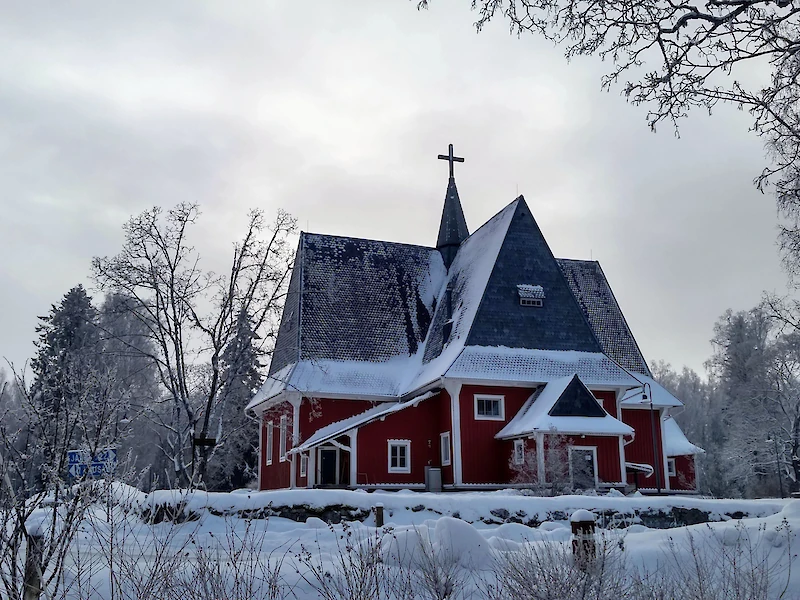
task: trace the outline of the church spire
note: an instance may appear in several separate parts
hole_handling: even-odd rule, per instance
[[[464,158],[454,156],[452,144],[449,144],[449,155],[438,155],[439,160],[449,160],[449,171],[450,175],[445,200],[436,246],[442,255],[445,265],[449,269],[454,259],[460,245],[469,235],[469,233],[461,205],[455,181],[453,168],[454,162],[464,162]]]

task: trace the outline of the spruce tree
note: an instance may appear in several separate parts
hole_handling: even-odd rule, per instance
[[[217,433],[218,446],[210,462],[207,484],[210,489],[233,489],[243,487],[253,480],[257,472],[259,428],[256,423],[245,414],[246,405],[263,383],[263,377],[259,370],[262,366],[260,361],[261,353],[254,342],[258,338],[252,327],[251,320],[245,312],[241,310],[236,321],[236,333],[222,354],[223,368],[223,379],[221,401],[216,411]]]

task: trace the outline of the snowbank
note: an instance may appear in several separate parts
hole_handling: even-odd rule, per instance
[[[147,519],[157,522],[199,518],[205,514],[232,515],[255,518],[279,516],[302,522],[311,516],[333,523],[343,520],[358,520],[373,524],[372,509],[379,503],[384,504],[385,523],[399,525],[420,523],[427,519],[449,516],[480,525],[497,525],[505,523],[520,523],[535,526],[548,521],[565,521],[575,510],[582,509],[595,513],[599,527],[622,527],[635,523],[643,523],[651,527],[665,528],[711,521],[725,521],[734,518],[771,516],[781,512],[790,501],[777,499],[751,500],[721,500],[684,496],[624,496],[613,494],[602,496],[571,495],[554,497],[532,497],[515,490],[434,494],[408,491],[366,493],[362,491],[316,489],[281,490],[260,492],[244,490],[228,493],[176,490],[157,491],[147,494],[121,484],[114,484],[114,493],[119,501]]]

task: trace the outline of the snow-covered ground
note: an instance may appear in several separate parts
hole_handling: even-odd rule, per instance
[[[328,490],[257,492],[222,494],[159,492],[149,495],[118,485],[113,488],[114,502],[94,504],[67,556],[64,583],[69,598],[320,598],[589,598],[675,597],[680,598],[800,598],[800,568],[795,564],[800,526],[800,501],[780,500],[735,501],[680,497],[567,496],[552,498],[529,497],[516,492],[425,494],[409,492],[371,493]],[[606,523],[597,530],[598,556],[594,566],[581,569],[573,565],[569,515],[580,509],[634,516],[637,511],[670,510],[674,507],[701,509],[720,522],[667,529],[651,529],[631,520]],[[362,522],[331,525],[313,517],[302,523],[279,517],[248,519],[239,517],[269,506],[351,507],[370,511],[378,503],[384,504],[385,526],[376,529],[373,514]],[[193,520],[147,524],[141,519],[142,510],[166,503],[181,503]],[[537,527],[497,521],[524,513],[523,521],[537,520]],[[750,518],[732,519],[728,514],[747,513]]]

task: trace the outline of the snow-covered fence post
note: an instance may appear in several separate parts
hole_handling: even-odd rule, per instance
[[[384,508],[383,503],[377,503],[375,506],[375,517],[376,527],[383,527],[384,523]]]
[[[582,566],[594,560],[596,556],[595,529],[595,516],[591,511],[581,509],[574,512],[570,518],[571,528],[573,536],[572,545],[573,556],[575,557],[576,563]]]
[[[41,587],[42,565],[43,543],[44,538],[40,531],[35,531],[26,533],[27,547],[23,587],[24,591],[23,600],[39,600],[42,591]]]

